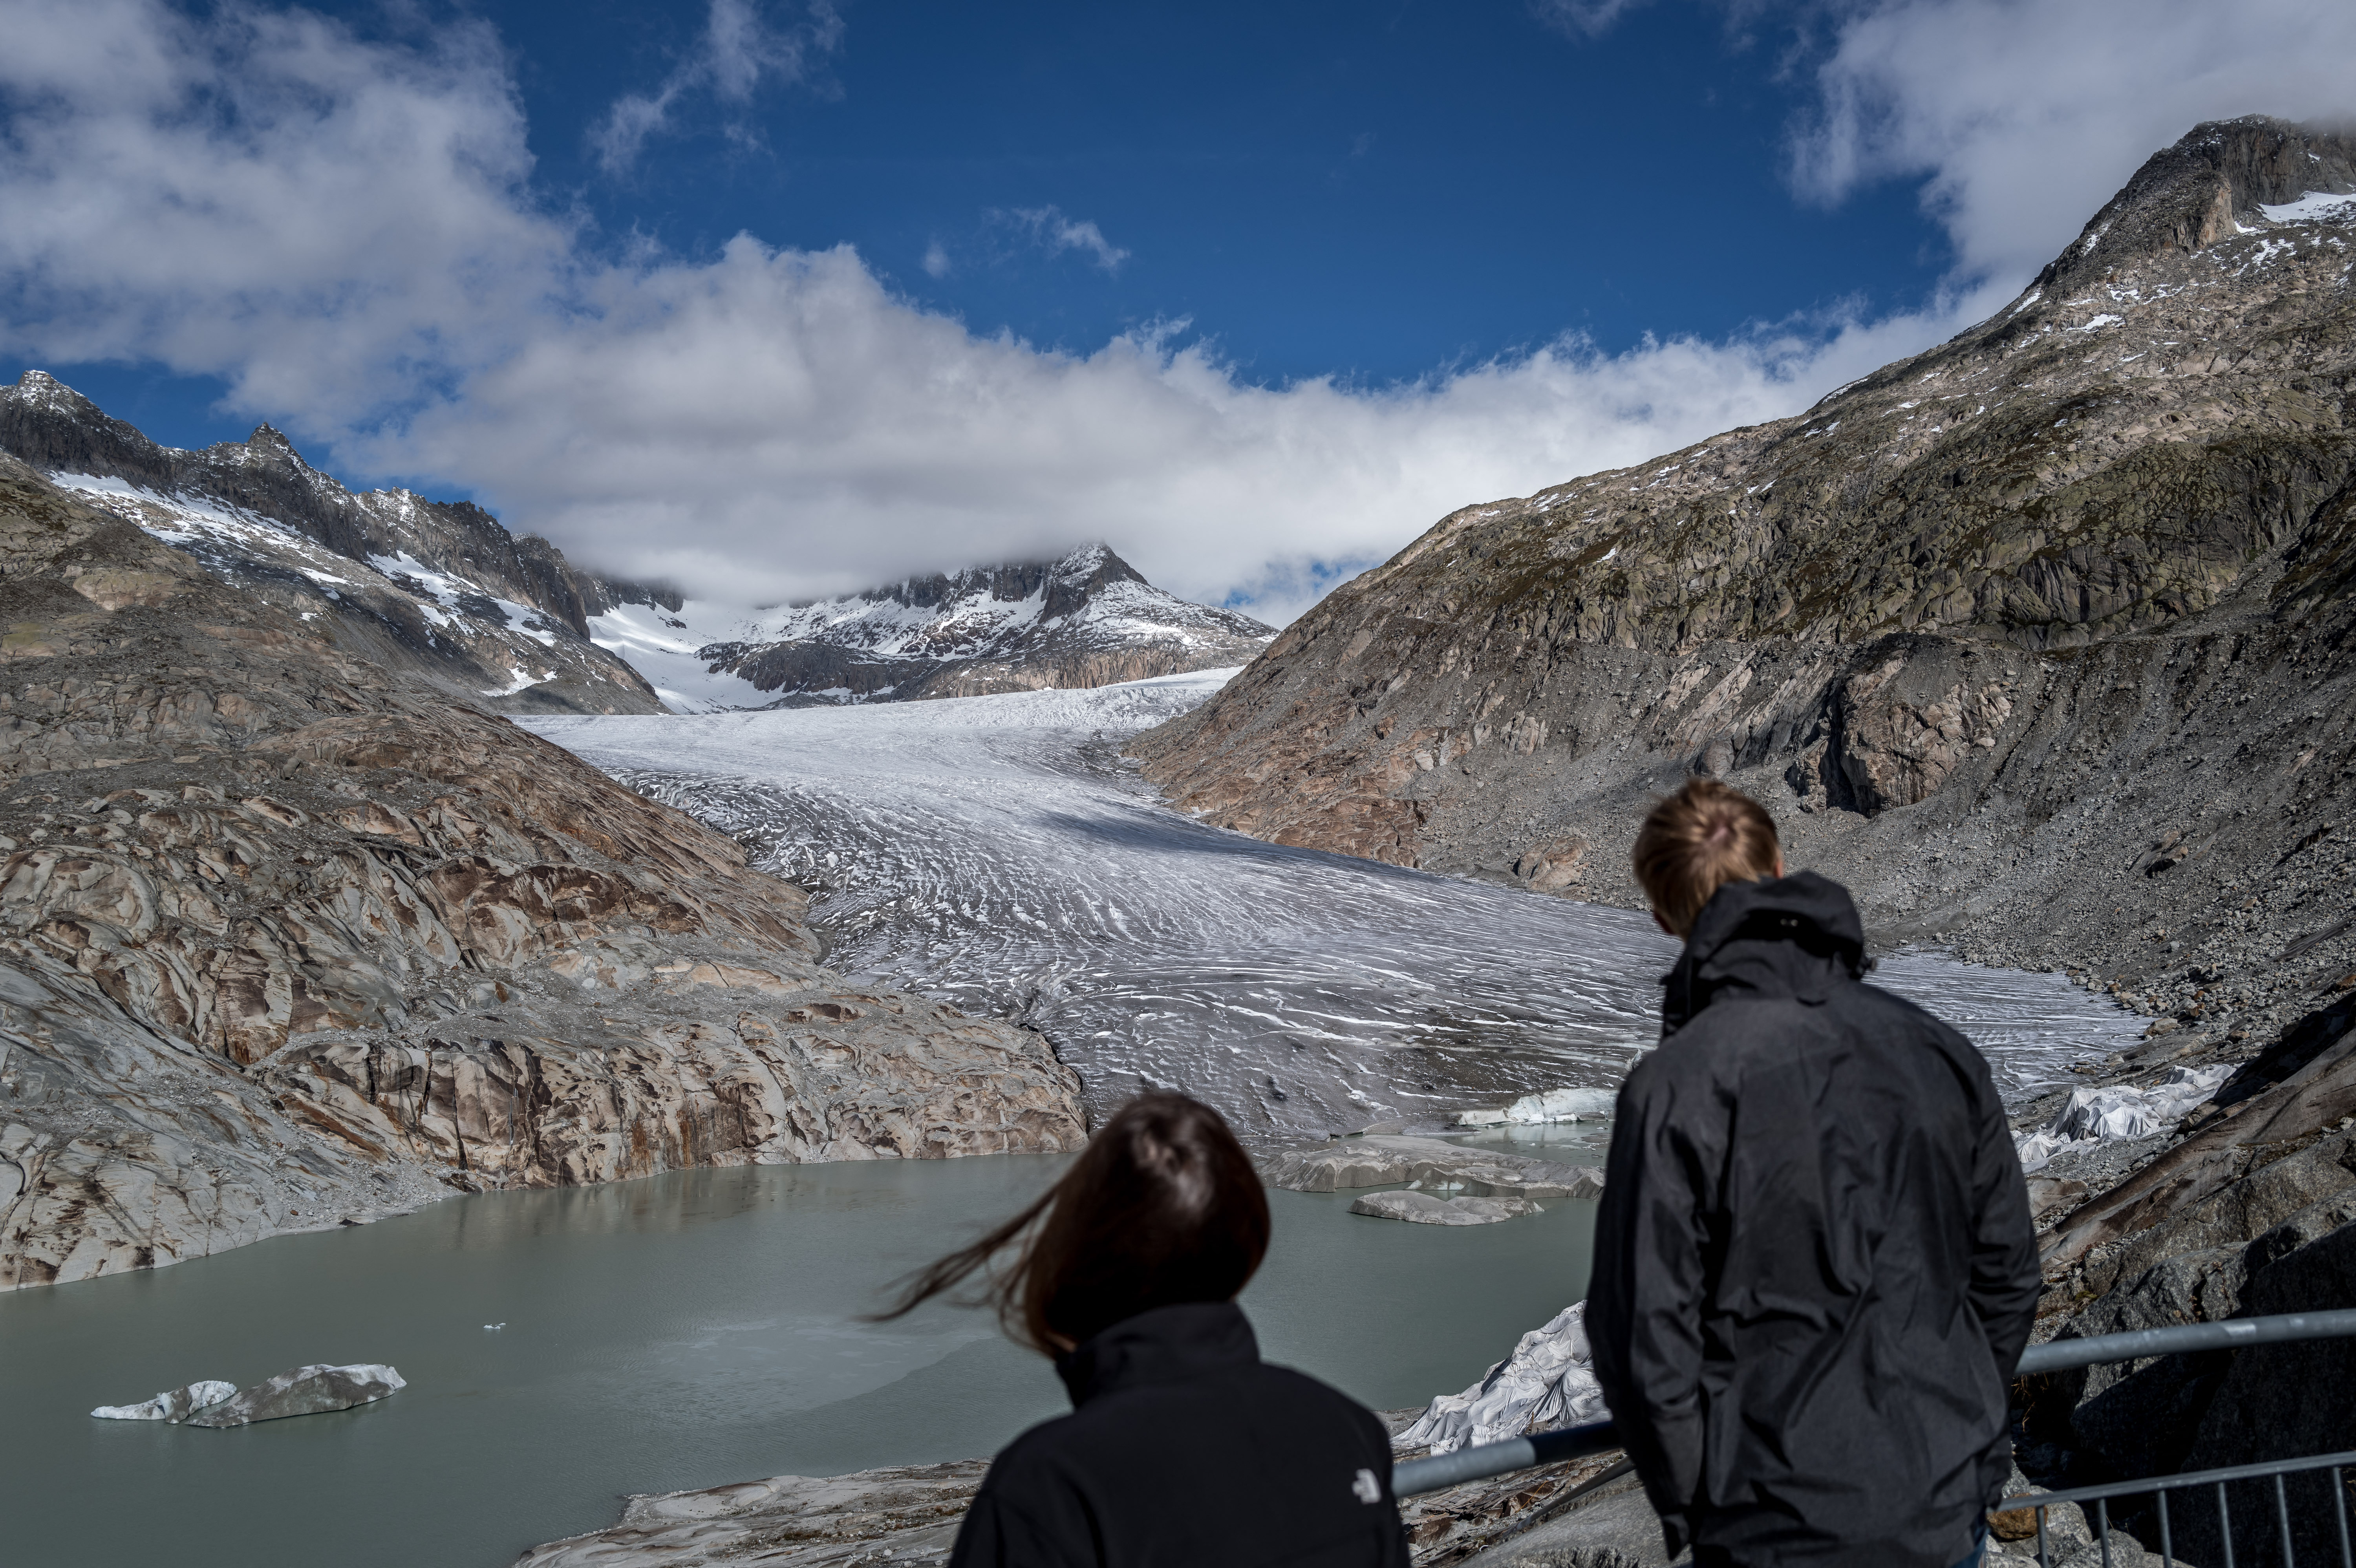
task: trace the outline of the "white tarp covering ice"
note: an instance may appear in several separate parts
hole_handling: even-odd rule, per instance
[[[1099,1112],[1145,1086],[1182,1088],[1213,1101],[1255,1143],[1294,1142],[1398,1119],[1438,1132],[1463,1110],[1569,1089],[1589,1090],[1601,1106],[1632,1061],[1658,1040],[1659,979],[1676,951],[1644,915],[1259,841],[1169,811],[1119,755],[1120,741],[1207,698],[1232,672],[1209,671],[1111,686],[915,703],[670,716],[524,719],[528,727],[747,843],[760,864],[811,891],[814,918],[834,942],[830,962],[1042,1030],[1083,1077]],[[1873,977],[1953,1021],[1987,1052],[2008,1094],[2064,1081],[2068,1061],[2121,1048],[2141,1024],[2061,979],[1897,954]]]
[[[2077,1090],[2042,1127],[2016,1135],[2016,1145],[2025,1170],[2037,1171],[2063,1151],[2105,1142],[2145,1138],[2165,1131],[2211,1097],[2232,1073],[2232,1067],[2221,1065],[2198,1069],[2176,1068],[2158,1084],[2140,1089],[2127,1086],[2091,1087]]]
[[[1583,1325],[1584,1302],[1580,1302],[1520,1338],[1509,1359],[1492,1367],[1480,1381],[1458,1394],[1437,1396],[1417,1421],[1392,1438],[1395,1448],[1429,1448],[1435,1455],[1562,1426],[1589,1424],[1611,1417],[1591,1366],[1591,1352]]]

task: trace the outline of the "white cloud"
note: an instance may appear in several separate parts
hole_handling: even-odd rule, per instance
[[[992,220],[1017,230],[1032,243],[1053,256],[1070,251],[1085,252],[1098,266],[1108,273],[1115,272],[1131,252],[1110,243],[1094,220],[1070,219],[1055,205],[1046,207],[992,210],[987,216]]]
[[[840,48],[845,27],[829,0],[809,0],[808,19],[790,26],[775,26],[763,16],[757,0],[710,0],[705,26],[695,45],[654,91],[622,95],[588,135],[592,146],[608,173],[621,173],[634,165],[648,137],[669,128],[677,106],[691,95],[705,90],[725,105],[747,104],[766,76],[788,85],[808,81],[816,60]]]
[[[1876,179],[1926,178],[1925,201],[1952,235],[1963,274],[2022,277],[2056,254],[2145,158],[2203,121],[2261,113],[2295,120],[2344,114],[2356,104],[2356,8],[2340,0],[2146,0],[2124,8],[2115,0],[1887,0],[1848,6],[1814,74],[1820,105],[1794,137],[1793,172],[1802,192],[1830,201]]]
[[[451,23],[413,47],[368,45],[316,15],[224,5],[201,23],[149,0],[6,0],[0,4],[0,343],[60,361],[138,359],[226,378],[240,408],[301,416],[311,431],[338,431],[436,392],[466,365],[467,344],[496,345],[545,298],[547,280],[573,255],[576,236],[530,206],[524,122],[495,36],[478,23]]]
[[[235,406],[282,423],[337,465],[459,485],[592,563],[737,600],[842,590],[897,575],[1108,540],[1156,580],[1196,597],[1240,596],[1280,620],[1331,583],[1334,565],[1383,559],[1456,506],[1529,490],[1778,414],[1974,320],[2062,242],[2143,156],[2204,113],[2302,102],[2210,102],[2211,86],[2165,87],[2165,62],[2207,48],[2222,81],[2256,79],[2258,54],[2206,27],[2168,48],[2116,28],[2105,48],[2136,62],[2121,79],[2041,67],[2038,39],[1976,40],[1974,27],[2052,27],[2043,49],[2093,48],[2087,6],[1944,0],[1852,13],[1823,65],[1825,112],[1797,144],[1809,189],[1830,195],[1885,175],[1927,170],[1976,276],[1923,315],[1798,324],[1714,343],[1674,337],[1607,356],[1574,338],[1401,385],[1251,384],[1206,345],[1173,330],[1126,335],[1087,353],[1050,352],[916,308],[849,250],[788,252],[742,236],[715,256],[609,255],[534,202],[523,120],[495,37],[464,25],[412,45],[367,44],[320,17],[228,5],[194,20],[153,0],[0,0],[0,351],[56,362],[125,358],[228,379]],[[1124,255],[1095,226],[1043,207],[1015,220],[1027,235],[1110,268]],[[2302,57],[2343,23],[2270,5],[2281,81],[2313,84]]]
[[[952,269],[952,262],[943,245],[936,239],[929,242],[921,261],[921,266],[927,274],[936,279],[945,278]]]
[[[853,252],[782,252],[741,237],[717,260],[601,274],[564,330],[544,332],[378,449],[377,461],[464,476],[519,519],[628,574],[672,574],[712,593],[845,590],[905,572],[1047,551],[1103,536],[1159,583],[1215,598],[1238,587],[1282,616],[1318,562],[1379,560],[1445,512],[1470,501],[1527,490],[1789,410],[1946,329],[1954,317],[1847,328],[1831,338],[1765,335],[1730,347],[1675,339],[1608,358],[1572,341],[1407,386],[1360,390],[1321,380],[1273,389],[1246,383],[1204,346],[1130,335],[1085,356],[1045,352],[1007,336],[983,337],[893,295]]]

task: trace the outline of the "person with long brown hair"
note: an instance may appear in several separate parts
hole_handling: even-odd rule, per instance
[[[1235,1299],[1258,1267],[1270,1240],[1269,1208],[1248,1157],[1217,1112],[1179,1093],[1151,1092],[1128,1102],[1098,1130],[1076,1162],[1037,1202],[975,1242],[917,1273],[885,1317],[897,1316],[980,1274],[1011,1337],[1053,1359],[1076,1410],[1027,1431],[997,1455],[960,1529],[950,1568],[1405,1568],[1408,1548],[1391,1489],[1388,1434],[1373,1413],[1313,1378],[1261,1361],[1253,1331]]]

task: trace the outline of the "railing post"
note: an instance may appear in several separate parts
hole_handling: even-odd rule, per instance
[[[2097,1539],[2100,1546],[2102,1568],[2113,1568],[2107,1516],[2107,1498],[2097,1498]]]
[[[2175,1568],[2169,1518],[2168,1509],[2168,1488],[2162,1487],[2156,1493],[2163,1568]]]
[[[2040,1505],[2036,1509],[2036,1517],[2038,1538],[2038,1561],[2040,1568],[2051,1568],[2049,1551],[2047,1530],[2047,1508]]]
[[[2216,1494],[2219,1511],[2220,1536],[2223,1553],[2223,1568],[2235,1568],[2228,1503],[2225,1482],[2221,1481],[2216,1484]]]
[[[2283,1556],[2284,1568],[2295,1568],[2294,1552],[2286,1498],[2286,1487],[2284,1475],[2278,1471],[2274,1477],[2279,1535]]]
[[[2329,1473],[2335,1506],[2335,1516],[2342,1568],[2356,1568],[2356,1555],[2351,1555],[2351,1537],[2344,1480],[2340,1470],[2335,1466]]]

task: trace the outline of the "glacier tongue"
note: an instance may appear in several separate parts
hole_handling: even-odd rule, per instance
[[[743,839],[761,864],[811,891],[814,918],[835,942],[830,961],[1044,1031],[1084,1079],[1095,1115],[1145,1086],[1176,1087],[1210,1101],[1260,1146],[1394,1120],[1438,1132],[1463,1111],[1563,1089],[1607,1090],[1657,1036],[1658,983],[1676,952],[1642,915],[1253,840],[1167,810],[1118,756],[1123,738],[1201,703],[1233,672],[1214,671],[1121,685],[883,705],[669,717],[532,718],[530,727],[646,791]],[[1938,1010],[1982,1045],[2010,1096],[2062,1080],[2069,1060],[2118,1049],[2133,1026],[2054,976],[2010,973],[1903,954],[1884,962],[1876,979]]]

